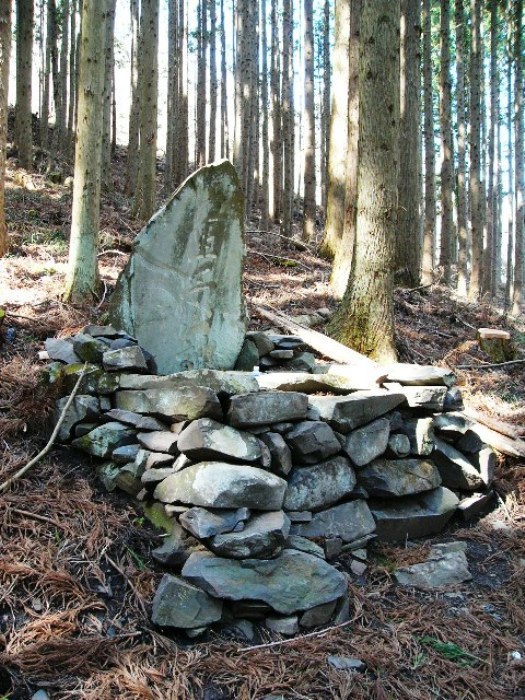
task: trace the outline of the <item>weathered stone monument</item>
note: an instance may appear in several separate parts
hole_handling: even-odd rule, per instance
[[[243,197],[237,175],[231,163],[226,160],[201,168],[184,182],[165,206],[153,217],[137,238],[131,258],[118,280],[116,289],[110,303],[109,317],[112,323],[136,338],[142,347],[152,354],[160,374],[203,368],[232,369],[244,340],[247,322],[242,291],[242,273],[244,250],[243,221]]]

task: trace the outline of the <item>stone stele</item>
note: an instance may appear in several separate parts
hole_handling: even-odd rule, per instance
[[[241,284],[244,250],[243,219],[243,197],[237,175],[231,163],[225,160],[201,168],[183,183],[164,207],[155,214],[136,239],[130,260],[120,276],[110,303],[109,316],[115,327],[124,329],[154,356],[159,375],[200,368],[232,369],[244,340],[247,322]]]

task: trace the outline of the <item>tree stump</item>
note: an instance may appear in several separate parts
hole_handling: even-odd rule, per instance
[[[514,360],[516,356],[516,351],[509,332],[497,329],[480,328],[477,333],[477,337],[480,349],[487,353],[493,362],[497,363]]]

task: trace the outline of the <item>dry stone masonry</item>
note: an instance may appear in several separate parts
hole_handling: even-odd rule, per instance
[[[66,413],[58,439],[93,456],[95,468],[107,490],[121,489],[141,503],[147,516],[166,533],[165,540],[152,554],[166,572],[153,600],[153,623],[197,636],[213,625],[226,625],[235,620],[256,621],[283,635],[345,620],[349,612],[348,576],[361,576],[366,567],[367,544],[374,539],[402,542],[441,531],[456,513],[465,518],[477,513],[490,497],[497,454],[477,435],[476,425],[461,413],[461,398],[451,373],[440,368],[399,365],[363,371],[340,365],[320,365],[298,337],[253,332],[246,335],[235,370],[195,369],[162,376],[153,371],[153,358],[132,336],[110,326],[89,326],[72,338],[47,340],[48,380],[62,387],[64,396],[57,404],[57,419],[63,412],[68,394],[87,363],[78,393]],[[446,552],[445,564],[437,564],[435,556],[416,570],[398,572],[400,583],[425,587],[429,573],[438,571],[446,582],[450,567],[464,552]]]

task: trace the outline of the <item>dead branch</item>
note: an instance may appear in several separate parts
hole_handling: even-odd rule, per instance
[[[295,642],[300,642],[306,639],[315,637],[317,638],[322,637],[334,630],[340,629],[348,626],[355,621],[352,619],[340,624],[329,627],[324,629],[299,636],[294,638],[283,640],[279,640],[272,642],[239,649],[237,651],[240,653],[250,652],[256,650],[264,649],[282,645],[289,645]]]
[[[489,369],[503,367],[505,366],[519,364],[525,364],[525,360],[513,360],[499,363],[473,364],[457,365],[457,369],[476,369],[474,370]]]
[[[502,434],[503,435],[512,439],[519,439],[525,431],[522,429],[518,429],[514,426],[508,423],[489,416],[482,412],[473,408],[467,406],[462,412],[470,419],[482,424],[491,429]]]
[[[49,452],[55,441],[61,426],[65,418],[67,412],[72,403],[74,398],[77,393],[85,373],[87,366],[86,362],[71,393],[61,413],[49,440],[45,447],[31,460],[15,474],[0,485],[0,493],[2,493],[25,474]]]
[[[260,252],[255,250],[251,248],[248,248],[248,253],[257,255],[266,259],[274,259],[280,261],[284,261],[292,263],[296,266],[300,267],[312,273],[312,268],[307,266],[300,262],[292,258]],[[270,260],[267,261],[270,262]]]
[[[378,364],[361,354],[332,339],[317,331],[307,328],[296,322],[290,317],[270,307],[271,312],[255,304],[258,313],[263,317],[282,328],[301,337],[304,343],[323,355],[339,363],[372,367],[378,367]]]

